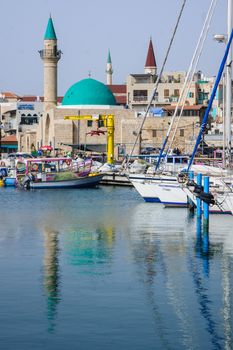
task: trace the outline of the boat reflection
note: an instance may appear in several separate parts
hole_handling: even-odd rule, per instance
[[[200,221],[196,222],[196,218],[185,211],[180,211],[179,220],[177,220],[177,210],[170,210],[168,223],[162,222],[161,209],[158,207],[153,210],[153,217],[151,217],[151,207],[143,203],[138,206],[132,219],[131,227],[129,231],[129,238],[131,242],[132,251],[141,281],[145,287],[147,298],[153,312],[156,329],[164,348],[171,348],[173,344],[168,344],[169,323],[172,319],[174,331],[182,334],[180,347],[191,348],[200,347],[205,348],[209,346],[214,349],[231,348],[232,344],[232,318],[231,314],[232,302],[230,296],[230,284],[229,275],[231,258],[229,254],[224,254],[224,234],[221,242],[207,232]],[[215,295],[222,295],[222,308],[219,313],[219,301]],[[197,321],[202,326],[197,335],[196,325]],[[221,259],[222,269],[217,262]],[[165,293],[161,295],[161,287]],[[220,277],[221,283],[216,279]],[[171,228],[169,222],[173,223]]]

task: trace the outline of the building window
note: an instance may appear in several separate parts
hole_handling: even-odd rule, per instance
[[[156,131],[158,130],[152,130],[152,137],[155,138],[157,136],[157,132]]]
[[[180,93],[179,95],[179,89],[174,89],[174,95],[175,97],[179,97]]]
[[[87,123],[87,127],[92,127],[93,123],[93,121],[92,120],[88,120]]]
[[[164,91],[164,95],[165,99],[167,97],[169,97],[169,89],[165,89]]]
[[[147,101],[148,91],[146,90],[134,90],[133,93],[133,100],[138,102],[143,101]]]
[[[188,94],[188,98],[194,98],[194,93],[193,92],[189,92]]]
[[[180,129],[180,137],[184,137],[184,129]]]
[[[104,121],[102,120],[98,120],[98,128],[103,127],[104,127]]]

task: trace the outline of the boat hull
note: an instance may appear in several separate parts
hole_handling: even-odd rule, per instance
[[[178,183],[177,184],[173,183],[162,183],[164,184],[159,184],[157,187],[157,194],[159,198],[161,203],[166,207],[187,207],[187,196],[182,189]]]
[[[4,186],[9,187],[16,187],[17,183],[16,178],[6,177],[4,180]]]
[[[131,181],[131,182],[136,190],[142,197],[146,202],[150,202],[159,203],[160,201],[157,195],[156,190],[156,185],[155,183],[147,182],[143,182],[132,180]]]
[[[63,189],[80,188],[93,187],[99,184],[99,183],[104,175],[105,174],[97,174],[99,175],[94,175],[90,176],[80,177],[76,179],[69,180],[51,181],[44,181],[37,182],[31,181],[30,184],[30,188],[33,189]]]

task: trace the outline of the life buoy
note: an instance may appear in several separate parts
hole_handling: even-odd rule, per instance
[[[5,162],[3,161],[1,161],[0,165],[1,167],[5,167]]]
[[[65,161],[67,165],[70,165],[71,164],[71,160],[70,159],[66,159]]]
[[[33,163],[31,166],[31,170],[34,171],[38,171],[39,167],[40,166],[36,163]]]

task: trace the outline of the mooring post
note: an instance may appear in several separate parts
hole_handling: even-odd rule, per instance
[[[194,213],[194,208],[195,206],[192,200],[188,197],[188,208],[190,212],[190,213]],[[194,181],[194,171],[190,171],[188,175],[189,180],[190,182]]]
[[[200,198],[198,197],[196,197],[197,209],[197,217],[201,217],[202,215],[202,202]],[[197,175],[197,185],[202,186],[202,174],[200,173],[198,174]]]
[[[194,171],[190,171],[189,174],[189,179],[190,181],[194,180]]]

